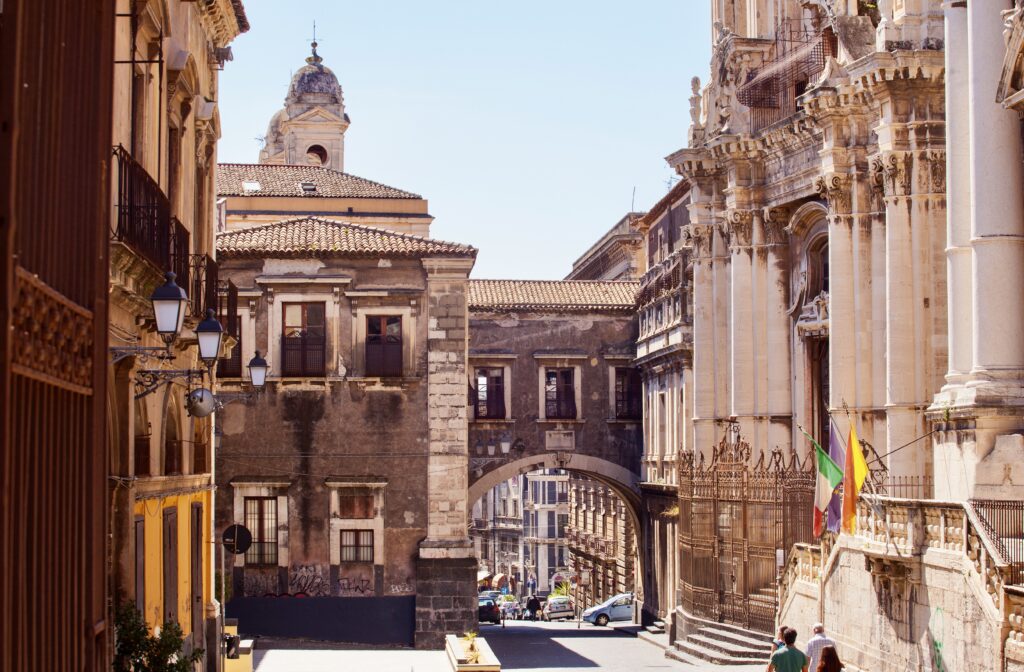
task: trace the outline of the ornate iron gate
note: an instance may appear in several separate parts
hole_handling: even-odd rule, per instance
[[[787,554],[794,543],[811,541],[814,481],[813,464],[803,465],[794,453],[787,464],[781,450],[775,449],[767,458],[763,452],[755,465],[750,463],[751,451],[750,445],[738,437],[731,441],[725,438],[714,448],[710,464],[706,464],[703,456],[684,455],[680,463],[679,491],[681,520],[679,537],[681,564],[680,586],[684,608],[691,614],[714,621],[731,623],[762,632],[773,630],[777,601],[778,552]]]

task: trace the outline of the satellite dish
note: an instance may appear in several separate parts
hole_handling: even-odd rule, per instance
[[[206,417],[212,414],[216,409],[216,401],[213,394],[208,389],[202,388],[190,391],[186,398],[186,409],[190,416],[200,418]]]
[[[224,530],[222,539],[225,549],[230,552],[237,555],[244,554],[250,547],[252,543],[252,537],[251,533],[245,526],[238,524],[233,524]]]

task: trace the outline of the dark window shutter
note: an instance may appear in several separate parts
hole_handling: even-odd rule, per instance
[[[136,607],[141,614],[145,612],[145,519],[141,517],[135,519],[135,601]]]
[[[568,368],[560,371],[559,390],[559,395],[560,417],[575,419],[577,416],[577,411],[575,399],[575,392],[573,382],[574,369]]]
[[[504,378],[503,370],[500,369],[489,376],[488,385],[488,417],[493,418],[506,418],[503,377]]]
[[[176,509],[170,508],[164,510],[163,527],[163,606],[164,622],[176,621],[178,616],[178,560],[177,513]]]

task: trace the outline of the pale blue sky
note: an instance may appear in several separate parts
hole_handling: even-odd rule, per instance
[[[220,161],[254,162],[269,119],[282,105],[291,73],[304,64],[315,18],[320,54],[340,79],[352,124],[346,135],[345,171],[426,196],[435,217],[431,237],[473,244],[480,250],[473,277],[561,279],[575,259],[630,209],[634,186],[636,209],[645,210],[664,194],[671,171],[662,158],[686,144],[691,76],[705,78],[710,54],[709,2],[702,0],[468,2],[451,0],[413,1],[244,0],[252,29],[233,43],[234,58],[221,74],[220,111],[224,133],[218,149]]]

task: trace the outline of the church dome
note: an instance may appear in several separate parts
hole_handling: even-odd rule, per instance
[[[342,90],[338,79],[330,69],[322,65],[322,59],[316,52],[316,43],[313,43],[313,54],[306,59],[307,64],[301,68],[293,75],[289,88],[286,103],[342,104]]]

